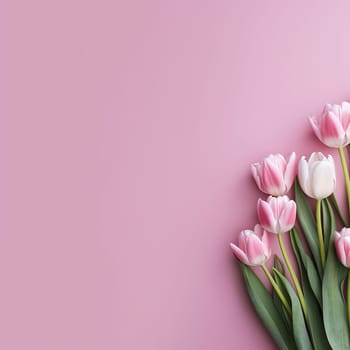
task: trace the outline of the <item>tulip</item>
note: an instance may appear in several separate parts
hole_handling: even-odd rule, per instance
[[[268,234],[258,223],[254,228],[254,230],[243,230],[240,234],[238,240],[238,245],[231,243],[230,245],[236,258],[246,265],[253,266],[263,265],[267,261],[271,255],[271,249]]]
[[[342,102],[341,105],[333,104],[326,104],[322,113],[319,117],[310,117],[310,122],[313,129],[316,135],[322,143],[330,147],[336,148],[340,148],[345,146],[350,143],[350,103],[346,102]]]
[[[297,170],[296,154],[293,152],[290,156],[288,162],[285,159],[281,154],[270,155],[264,159],[260,162],[252,164],[251,168],[252,174],[256,182],[258,187],[261,191],[270,195],[276,196],[280,196],[286,194],[290,189],[294,181]]]
[[[306,316],[306,306],[302,290],[294,269],[292,265],[282,237],[282,233],[290,231],[294,227],[296,218],[296,203],[287,196],[274,197],[270,196],[266,201],[259,199],[257,205],[258,219],[259,217],[260,225],[267,231],[277,235],[278,240],[283,257],[289,271],[297,292],[304,313]]]
[[[296,203],[287,196],[274,197],[270,196],[266,201],[259,199],[257,205],[257,210],[259,221],[261,225],[265,230],[270,232],[276,234],[287,232],[291,230],[294,226],[296,218]]]
[[[335,237],[334,239],[335,247],[337,254],[339,260],[345,267],[350,268],[350,228],[344,228],[339,232],[335,232]]]
[[[301,188],[307,195],[313,198],[318,200],[323,199],[331,195],[335,191],[336,183],[336,178],[334,160],[330,154],[327,159],[321,152],[313,152],[310,157],[308,162],[303,155],[299,162],[299,167],[298,176]]]
[[[350,269],[350,228],[345,227],[339,232],[335,232],[334,240],[335,248],[338,258],[342,265]],[[348,270],[347,277],[347,285],[346,287],[347,291],[346,295],[347,305],[347,309],[348,321],[350,325],[350,270]]]

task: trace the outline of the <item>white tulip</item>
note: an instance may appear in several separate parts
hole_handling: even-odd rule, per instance
[[[336,177],[334,161],[332,156],[330,154],[327,158],[320,152],[313,152],[307,162],[305,156],[302,157],[299,162],[298,176],[300,185],[303,191],[309,196],[313,198],[318,200],[323,199],[331,195],[335,191],[336,183]]]

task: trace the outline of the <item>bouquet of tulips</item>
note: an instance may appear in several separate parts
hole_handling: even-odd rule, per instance
[[[287,349],[350,350],[350,230],[349,226],[350,212],[350,180],[345,152],[350,146],[350,103],[344,102],[340,105],[326,105],[320,116],[310,118],[311,125],[318,139],[328,147],[337,148],[344,176],[348,210],[346,214],[342,214],[334,194],[336,183],[335,163],[331,155],[326,156],[319,152],[312,153],[308,159],[304,156],[298,161],[294,151],[287,160],[279,154],[269,156],[250,168],[259,190],[270,196],[266,199],[259,199],[257,205],[257,215],[259,223],[251,230],[247,229],[240,232],[237,244],[230,243],[233,253],[239,261],[248,293],[257,313],[280,348]],[[274,238],[278,240],[279,250],[267,264],[272,255],[271,242]],[[254,270],[260,267],[268,279],[263,283]],[[287,196],[294,184],[294,200]],[[286,249],[286,240],[290,240],[291,250]]]

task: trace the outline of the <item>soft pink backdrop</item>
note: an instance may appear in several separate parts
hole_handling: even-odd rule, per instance
[[[245,293],[240,273],[227,245],[241,230],[255,223],[255,202],[259,195],[250,177],[249,164],[272,152],[290,153],[293,149],[299,154],[322,148],[310,133],[306,117],[321,110],[325,101],[337,102],[350,97],[350,3],[346,1],[282,1],[182,0],[175,1],[97,0],[3,0],[0,4],[0,290],[0,348],[8,350],[192,350],[273,349],[274,345],[254,314]]]

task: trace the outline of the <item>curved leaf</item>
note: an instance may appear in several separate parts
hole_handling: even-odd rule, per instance
[[[281,274],[278,270],[274,269],[276,276],[281,282],[284,286],[288,293],[292,306],[292,316],[293,332],[295,341],[298,349],[303,350],[313,350],[313,349],[308,333],[303,313],[300,302],[288,280]]]
[[[325,328],[328,340],[334,350],[339,350],[350,349],[350,337],[345,304],[342,288],[343,283],[347,275],[347,270],[338,260],[335,250],[333,240],[335,228],[335,220],[333,212],[328,202],[327,206],[330,223],[330,229],[331,233],[330,238],[327,257],[322,285],[323,305],[323,315]]]
[[[309,321],[308,325],[311,338],[315,349],[320,350],[332,350],[328,342],[323,323],[323,318],[321,309],[322,301],[322,285],[315,267],[312,261],[303,248],[300,238],[294,229],[291,234],[292,247],[298,264],[301,278],[301,282]],[[312,288],[311,283],[313,283],[314,289]]]
[[[257,313],[278,345],[283,350],[295,350],[296,348],[294,341],[287,329],[283,318],[278,311],[273,303],[272,296],[250,267],[240,263],[241,268],[249,295]]]
[[[302,190],[297,179],[296,178],[295,185],[295,199],[297,206],[297,214],[299,222],[304,234],[315,261],[317,269],[320,275],[322,275],[322,267],[318,241],[317,230],[315,220],[305,195]]]
[[[306,272],[309,282],[311,288],[315,296],[318,301],[320,306],[322,307],[322,284],[315,266],[310,256],[306,253],[301,241],[299,234],[295,228],[293,228],[290,235],[293,250],[298,262],[299,270],[301,270],[301,266],[303,266]]]

